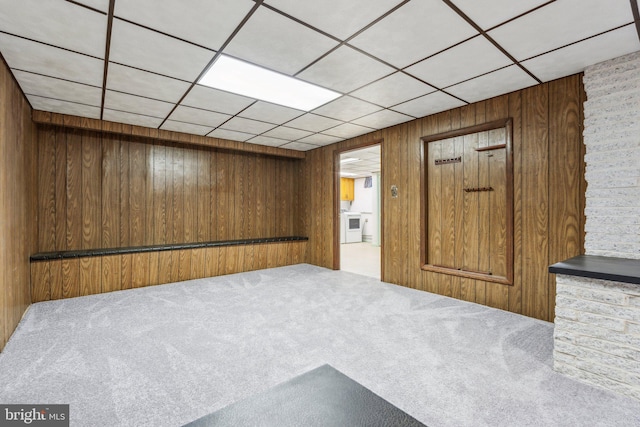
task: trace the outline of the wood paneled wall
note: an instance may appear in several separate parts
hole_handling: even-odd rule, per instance
[[[104,133],[47,125],[38,125],[38,174],[39,182],[38,205],[38,252],[180,243],[298,235],[302,232],[300,171],[302,166],[301,160],[170,143],[129,134]]]
[[[31,263],[33,288],[32,293],[33,302],[43,301],[74,297],[148,286],[234,273],[301,263],[305,261],[307,241],[284,242],[204,248],[149,252],[130,254],[36,261]]]
[[[4,62],[0,56],[0,351],[2,350],[30,303],[30,289],[29,256],[34,252],[36,245],[36,215],[37,195],[35,134],[35,126],[31,121],[31,108]]]
[[[584,145],[582,139],[582,104],[585,98],[580,74],[551,82],[416,120],[308,152],[304,170],[306,194],[304,226],[309,237],[309,262],[329,268],[335,267],[336,256],[334,252],[337,218],[335,175],[335,153],[382,139],[383,256],[382,263],[384,281],[479,303],[550,321],[554,318],[555,294],[555,276],[548,273],[548,265],[582,253],[584,244]],[[468,279],[421,270],[420,245],[421,206],[420,165],[422,160],[421,137],[511,117],[513,121],[514,194],[514,286]],[[391,198],[389,188],[395,184],[400,192],[397,198]]]

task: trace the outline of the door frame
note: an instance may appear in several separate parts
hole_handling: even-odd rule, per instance
[[[333,270],[340,270],[340,172],[340,155],[350,152],[376,145],[380,145],[380,176],[379,185],[381,190],[379,203],[380,209],[380,216],[379,220],[380,230],[380,262],[381,280],[384,281],[384,194],[383,190],[385,177],[383,164],[384,154],[384,138],[371,141],[334,150],[333,166],[334,186],[333,211],[334,218],[333,225]]]

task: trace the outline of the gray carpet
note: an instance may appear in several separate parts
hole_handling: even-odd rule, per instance
[[[366,277],[302,264],[300,265],[32,305],[0,357],[0,403],[69,403],[73,426],[179,426],[253,395],[327,363],[428,426],[640,426],[640,402],[578,383],[552,371],[552,324],[497,310],[384,283]]]

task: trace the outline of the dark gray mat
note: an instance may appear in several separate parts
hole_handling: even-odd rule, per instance
[[[186,425],[190,427],[219,426],[387,426],[408,427],[425,425],[327,364],[315,369],[274,387],[262,393],[233,404]]]

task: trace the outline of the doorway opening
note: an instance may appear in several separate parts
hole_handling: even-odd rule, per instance
[[[339,234],[338,238],[339,266],[340,270],[346,271],[371,277],[381,280],[382,275],[381,266],[382,235],[381,200],[381,144],[375,144],[366,147],[340,153],[338,165],[340,178],[339,189]]]

